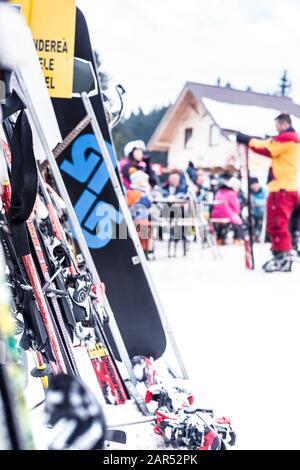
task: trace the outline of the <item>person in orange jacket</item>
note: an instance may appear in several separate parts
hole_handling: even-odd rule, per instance
[[[147,258],[149,254],[154,254],[154,248],[151,225],[151,198],[150,194],[151,188],[149,181],[149,175],[144,172],[144,171],[133,168],[130,173],[130,186],[127,191],[127,203],[130,209],[140,240],[143,249]]]
[[[300,137],[293,127],[291,117],[287,114],[281,114],[275,119],[276,129],[279,135],[265,140],[254,138],[244,134],[238,133],[236,137],[238,143],[246,144],[252,151],[265,156],[271,158],[271,166],[268,181],[267,218],[267,231],[272,243],[273,258],[262,267],[266,272],[281,271],[291,271],[292,265],[292,259],[291,255],[292,245],[292,241],[289,226],[292,213],[295,208],[299,203],[298,181],[300,166]]]

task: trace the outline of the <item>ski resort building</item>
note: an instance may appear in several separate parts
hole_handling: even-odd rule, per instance
[[[214,86],[191,82],[187,82],[177,99],[165,114],[148,143],[148,150],[168,152],[168,166],[180,169],[186,167],[188,161],[192,161],[195,165],[215,170],[229,167],[240,168],[240,158],[234,136],[238,131],[254,136],[263,137],[275,135],[274,118],[280,113],[285,112],[291,114],[295,128],[300,132],[300,106],[293,102],[292,98],[253,92],[250,88],[245,91],[234,89],[228,85],[224,87]],[[269,164],[268,160],[252,154],[250,160],[251,170],[259,175],[260,172],[266,173]]]

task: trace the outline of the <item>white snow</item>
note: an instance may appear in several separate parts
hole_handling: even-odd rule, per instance
[[[254,136],[261,137],[265,137],[265,135],[275,135],[274,119],[280,114],[278,110],[274,109],[250,105],[243,105],[226,103],[206,98],[202,98],[203,103],[216,122],[218,126],[222,129],[238,131]],[[300,132],[300,119],[294,116],[291,116],[295,129]]]
[[[151,263],[150,267],[166,309],[175,335],[195,387],[194,392],[198,399],[215,408],[216,414],[231,416],[233,425],[237,433],[237,449],[300,449],[298,424],[300,417],[300,378],[299,369],[300,347],[299,337],[300,325],[300,305],[298,301],[300,265],[294,265],[293,273],[279,273],[265,274],[261,269],[262,262],[270,257],[269,247],[257,245],[255,250],[257,266],[254,272],[245,270],[243,247],[235,246],[222,247],[223,261],[214,261],[210,252],[206,249],[201,257],[198,247],[194,246],[186,258],[167,259],[165,247],[158,246],[157,260]]]
[[[220,248],[224,259],[215,261],[210,250],[206,249],[201,253],[198,246],[193,244],[186,258],[182,257],[180,245],[177,258],[167,258],[167,242],[158,242],[156,246],[156,260],[148,263],[189,373],[192,387],[198,406],[213,407],[217,416],[227,415],[231,417],[233,426],[237,434],[237,449],[300,449],[298,434],[298,424],[300,420],[300,391],[299,368],[300,346],[299,338],[300,324],[300,307],[298,299],[300,264],[294,265],[293,273],[280,273],[266,274],[261,271],[261,265],[270,255],[268,246],[256,245],[256,268],[254,272],[245,270],[243,246],[229,246]],[[127,449],[145,449],[164,448],[161,439],[153,433],[152,424],[147,424],[122,428],[128,433]],[[105,409],[108,420],[111,424],[140,418],[131,403],[128,407],[109,407]],[[43,415],[39,409],[32,413],[38,448],[45,448],[51,437],[51,431],[43,427]],[[28,391],[33,406],[33,394],[38,402],[42,395],[39,384],[33,389],[31,384]],[[110,449],[125,448],[119,444],[111,444]]]

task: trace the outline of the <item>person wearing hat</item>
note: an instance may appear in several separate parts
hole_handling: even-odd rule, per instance
[[[252,216],[254,224],[254,228],[255,238],[258,242],[262,228],[266,207],[267,193],[266,189],[262,187],[257,177],[250,177],[250,190],[251,200]]]
[[[238,133],[236,137],[237,142],[247,145],[252,151],[271,158],[271,167],[269,176],[268,187],[269,194],[267,201],[267,231],[272,243],[272,248],[273,258],[262,267],[266,272],[281,271],[291,271],[292,264],[291,257],[292,241],[289,226],[292,212],[297,206],[299,202],[298,184],[300,164],[300,137],[293,127],[291,117],[287,114],[280,114],[275,120],[276,129],[279,134],[275,137],[263,140],[251,137],[242,133]]]
[[[232,177],[228,179],[224,179],[215,196],[215,201],[218,202],[212,209],[211,217],[214,219],[224,219],[228,220],[227,225],[232,224],[234,231],[234,238],[237,243],[242,239],[242,226],[243,222],[240,215],[241,213],[241,206],[238,194],[239,194],[241,187],[241,183],[239,179],[235,177]],[[216,228],[218,244],[225,244],[224,235],[224,224],[217,224]]]
[[[130,176],[133,170],[139,170],[143,171],[148,174],[149,178],[150,185],[153,187],[158,184],[158,179],[151,167],[150,159],[151,158],[144,153],[146,149],[145,144],[142,140],[138,140],[134,141],[131,141],[126,144],[124,148],[124,158],[120,162],[120,167],[122,178],[122,182],[127,190],[131,185]]]

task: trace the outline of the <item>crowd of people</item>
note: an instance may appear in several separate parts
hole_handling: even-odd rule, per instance
[[[289,271],[292,263],[290,257],[292,248],[299,254],[300,216],[298,177],[300,161],[300,138],[293,128],[290,116],[282,113],[274,120],[278,136],[266,140],[258,139],[241,133],[237,133],[237,142],[249,147],[253,151],[271,158],[270,174],[267,186],[262,183],[256,175],[249,175],[248,183],[243,185],[239,171],[229,174],[212,174],[190,162],[185,171],[170,168],[160,177],[155,173],[149,157],[145,152],[145,143],[140,140],[128,142],[124,150],[124,157],[119,164],[124,187],[126,191],[128,204],[131,209],[134,220],[148,226],[152,203],[157,195],[167,201],[171,198],[190,198],[192,192],[195,201],[206,207],[206,215],[214,227],[218,244],[227,244],[230,240],[237,244],[242,242],[251,225],[254,242],[269,240],[272,244],[273,264],[264,266],[266,271],[284,270]],[[249,208],[252,212],[249,219]]]
[[[120,162],[120,170],[128,204],[132,212],[132,216],[137,224],[148,225],[148,220],[153,200],[157,197],[163,198],[167,201],[173,198],[180,199],[188,199],[191,185],[195,200],[204,204],[206,216],[212,219],[215,227],[218,244],[226,244],[232,237],[235,243],[240,243],[243,238],[244,229],[247,222],[247,217],[243,215],[243,211],[247,204],[246,196],[243,190],[239,175],[225,174],[217,175],[206,171],[202,168],[195,167],[190,161],[185,172],[177,169],[166,170],[162,177],[158,176],[153,169],[149,156],[145,152],[145,145],[142,140],[128,142],[124,150],[124,157]],[[257,177],[252,177],[250,183],[252,206],[252,216],[255,240],[259,241],[265,215],[267,192],[265,188],[261,186]],[[145,248],[145,241],[141,242]]]

